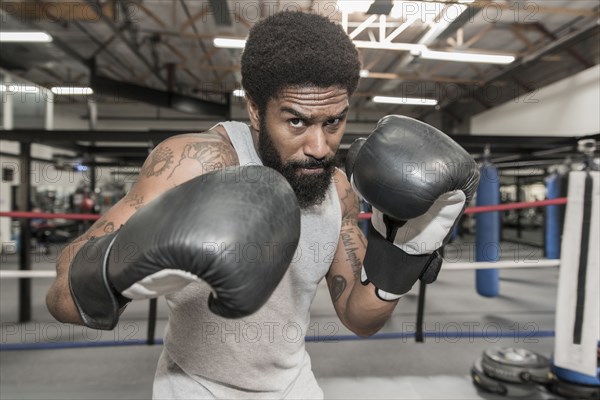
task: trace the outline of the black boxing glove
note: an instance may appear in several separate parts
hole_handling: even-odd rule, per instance
[[[372,282],[377,289],[376,293],[382,300],[395,300],[410,290],[418,278],[427,283],[435,282],[443,260],[437,251],[447,242],[467,203],[475,193],[479,180],[479,170],[473,158],[459,145],[449,137],[434,127],[414,119],[391,114],[381,119],[372,134],[366,139],[359,139],[350,147],[346,163],[346,171],[354,190],[374,207],[361,277],[363,284]]]
[[[202,280],[211,285],[213,291],[208,299],[210,309],[216,314],[229,318],[243,317],[257,311],[268,299],[286,272],[297,246],[300,234],[300,211],[295,194],[285,178],[270,168],[259,166],[229,167],[199,176],[164,193],[139,210],[116,232],[88,241],[75,256],[69,272],[69,283],[72,296],[85,325],[98,329],[112,329],[118,323],[119,309],[132,299],[152,298],[180,290],[191,282]]]

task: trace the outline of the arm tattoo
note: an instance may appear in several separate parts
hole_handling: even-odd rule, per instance
[[[101,230],[105,233],[110,233],[114,231],[114,223],[103,217],[95,222],[90,229],[89,233],[90,232],[97,230]],[[88,234],[87,234],[83,236],[87,237],[85,238],[89,238],[92,236]]]
[[[146,162],[142,169],[140,173],[148,178],[154,176],[159,176],[165,171],[169,168],[173,161],[173,152],[170,148],[165,146],[161,146],[156,149],[152,154],[151,158]]]
[[[356,240],[357,237],[363,246],[367,246],[361,232],[357,226],[359,210],[358,199],[352,188],[348,186],[340,199],[342,207],[343,216],[342,226],[340,234],[347,260],[351,266],[355,277],[359,278],[362,266],[362,261],[358,254],[359,244]]]
[[[335,275],[332,279],[332,283],[330,291],[331,296],[334,303],[338,300],[344,291],[347,285],[346,281],[344,277],[340,275]]]
[[[93,235],[90,234],[91,231],[101,230],[105,233],[110,233],[114,231],[114,223],[109,221],[105,218],[101,218],[96,221],[88,231],[70,242],[70,244],[76,244],[80,242],[89,240]]]
[[[112,222],[108,222],[104,227],[103,231],[106,233],[110,233],[114,232],[114,223]]]
[[[342,204],[342,210],[344,217],[344,223],[351,223],[356,221],[358,217],[359,212],[358,199],[352,188],[347,188],[344,193],[340,200]]]
[[[362,261],[358,255],[359,248],[356,243],[353,239],[354,227],[352,226],[348,226],[342,228],[340,235],[348,261],[349,261],[353,271],[354,276],[358,278],[360,276],[362,265]],[[364,243],[361,237],[359,235],[359,240]]]
[[[125,196],[124,200],[129,206],[134,208],[137,210],[141,208],[144,204],[144,196],[138,195],[138,194],[131,191]]]
[[[92,225],[91,230],[96,230],[103,229],[103,228],[108,222],[108,220],[104,218],[101,218],[98,220]]]
[[[214,171],[221,168],[239,163],[236,154],[232,150],[230,146],[221,142],[209,142],[203,141],[201,142],[189,143],[184,148],[179,161],[170,174],[167,179],[171,178],[174,172],[182,163],[185,159],[195,160],[200,163],[206,172]]]
[[[77,244],[78,243],[87,240],[89,240],[89,236],[87,235],[82,235],[78,237],[70,242],[69,245]]]

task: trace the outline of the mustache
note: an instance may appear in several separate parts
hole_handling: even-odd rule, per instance
[[[320,168],[327,169],[333,168],[335,165],[335,158],[330,158],[319,160],[311,158],[304,160],[300,161],[290,161],[286,164],[288,168],[297,169],[307,168],[308,169]]]

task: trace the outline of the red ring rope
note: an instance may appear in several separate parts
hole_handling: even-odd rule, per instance
[[[504,204],[489,206],[484,206],[470,207],[465,209],[465,214],[472,214],[484,212],[498,211],[502,211],[516,209],[530,208],[543,206],[556,205],[562,205],[567,204],[567,199],[566,197],[560,198],[545,200],[530,202],[520,202]]]
[[[505,204],[485,206],[480,206],[470,207],[466,208],[464,214],[473,214],[485,212],[502,211],[517,209],[531,208],[543,206],[556,205],[562,205],[567,204],[567,197],[553,199],[530,202],[520,202]],[[360,213],[358,219],[369,219],[372,215],[372,213]]]
[[[94,214],[86,214],[50,213],[28,212],[12,211],[14,212],[0,212],[0,217],[27,218],[60,219],[85,220],[95,220],[99,219],[102,215]]]
[[[567,197],[553,199],[530,202],[521,202],[488,206],[479,206],[466,208],[464,214],[472,214],[484,212],[501,211],[529,208],[553,205],[562,205],[567,204]],[[59,218],[77,220],[98,220],[102,215],[94,214],[78,214],[56,213],[19,212],[0,212],[0,217],[27,218],[35,218],[54,219]],[[364,213],[360,213],[358,217],[360,219],[369,219],[373,213]]]

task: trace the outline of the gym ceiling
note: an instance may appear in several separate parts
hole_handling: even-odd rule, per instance
[[[343,139],[342,150],[383,115],[397,113],[424,120],[455,136],[470,151],[481,154],[486,141],[466,135],[471,116],[527,94],[532,96],[541,88],[599,63],[599,34],[600,2],[582,0],[546,1],[478,0],[395,2],[389,0],[337,2],[333,0],[204,0],[60,1],[1,1],[1,31],[45,31],[54,39],[49,43],[0,43],[0,67],[12,74],[44,87],[91,87],[98,102],[116,94],[153,107],[180,111],[180,115],[201,121],[216,121],[243,114],[244,101],[232,93],[240,88],[240,49],[215,46],[215,38],[244,40],[255,20],[279,10],[299,10],[325,15],[343,25],[359,47],[363,63],[363,77],[351,104],[348,135]],[[56,143],[81,152],[96,153],[129,164],[139,163],[147,153],[148,144],[174,133],[153,133],[119,153],[80,144],[73,146],[75,136],[69,132],[56,132]],[[574,142],[565,137],[548,141],[532,138],[519,144],[508,138],[506,154],[527,154],[566,146],[573,150]],[[444,56],[453,53],[479,54],[514,57],[514,61],[504,64],[442,60],[427,56],[433,54]],[[374,96],[395,96],[437,100],[437,105],[375,104]],[[125,118],[116,107],[100,107],[99,118]],[[21,139],[42,142],[47,141],[42,132],[21,133]],[[116,141],[135,141],[141,136],[122,132],[113,136]],[[15,133],[5,132],[6,139],[16,139]]]

